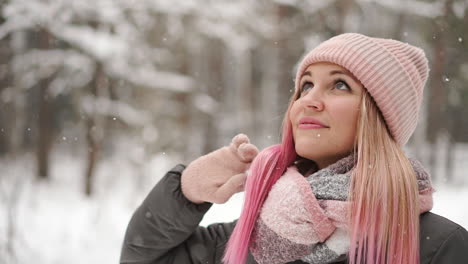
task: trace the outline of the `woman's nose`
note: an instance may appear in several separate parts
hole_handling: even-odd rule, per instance
[[[324,108],[324,104],[323,99],[321,94],[315,91],[310,91],[309,93],[305,95],[304,100],[304,106],[310,109],[312,109],[316,111],[322,111]]]

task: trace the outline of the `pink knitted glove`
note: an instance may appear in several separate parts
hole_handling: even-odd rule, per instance
[[[257,147],[249,143],[249,138],[243,134],[239,134],[232,139],[231,144],[214,151],[206,155],[202,156],[190,163],[188,167],[183,171],[181,179],[181,185],[182,191],[186,198],[195,203],[211,202],[216,203],[225,203],[233,194],[243,191],[245,182],[247,175],[245,174],[246,170],[250,168],[251,163],[258,153]]]

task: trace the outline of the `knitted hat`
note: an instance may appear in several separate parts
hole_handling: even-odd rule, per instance
[[[312,64],[318,62],[330,62],[341,66],[347,69],[359,80],[376,102],[393,137],[398,144],[405,145],[416,128],[420,108],[423,97],[423,89],[428,77],[428,62],[423,50],[409,44],[390,39],[374,38],[355,33],[346,33],[334,37],[322,43],[307,54],[300,64],[296,76],[296,90],[299,90],[300,79],[305,70]]]

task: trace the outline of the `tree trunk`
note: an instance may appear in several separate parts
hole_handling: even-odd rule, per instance
[[[454,160],[456,157],[455,152],[456,146],[454,140],[454,139],[451,133],[447,133],[446,151],[445,172],[445,177],[447,181],[447,182],[452,184],[455,183],[454,170]]]
[[[446,111],[447,95],[447,88],[444,81],[445,78],[444,73],[446,62],[446,53],[444,40],[446,36],[445,31],[449,29],[444,28],[445,24],[439,25],[436,23],[434,26],[436,32],[433,37],[434,48],[433,51],[433,63],[431,69],[431,78],[429,94],[429,101],[431,102],[429,106],[429,115],[427,129],[428,140],[433,147],[436,145],[437,139],[441,134],[442,129],[448,129],[444,119],[444,112]],[[431,171],[435,171],[436,167],[439,162],[436,162],[436,151],[430,151],[429,164]],[[444,15],[447,15],[449,6],[445,6]]]
[[[8,152],[14,155],[19,153],[20,149],[24,147],[25,143],[26,133],[31,133],[27,128],[27,124],[29,124],[27,110],[25,106],[26,94],[30,91],[25,92],[19,84],[19,80],[24,76],[15,73],[13,70],[13,65],[9,65],[9,73],[11,73],[11,94],[12,98],[11,107],[6,113],[10,117],[8,120],[9,124],[5,130],[6,136],[8,140]],[[9,38],[9,45],[12,51],[13,58],[17,54],[22,54],[29,48],[27,39],[31,32],[21,31],[17,32],[13,32]]]
[[[182,99],[186,102],[186,110],[183,119],[188,118],[187,123],[183,122],[183,129],[191,132],[187,134],[185,149],[182,153],[183,157],[182,156],[183,161],[187,164],[194,159],[202,155],[201,146],[203,141],[205,140],[203,134],[204,126],[203,126],[206,115],[200,112],[194,104],[193,98],[198,93],[198,89],[201,85],[199,75],[202,62],[204,59],[200,51],[202,48],[202,41],[199,35],[194,34],[193,31],[189,31],[187,38],[191,38],[191,41],[184,42],[184,50],[188,53],[184,58],[184,63],[182,69],[182,73],[185,73],[190,76],[193,76],[195,84],[192,92]]]
[[[6,155],[10,150],[9,137],[13,120],[7,118],[12,116],[13,105],[12,101],[14,100],[13,95],[11,72],[9,65],[12,58],[12,54],[11,49],[9,45],[10,41],[8,37],[4,39],[0,40],[0,94],[9,94],[10,99],[5,100],[1,98],[2,102],[0,108],[0,155]]]
[[[47,179],[49,176],[49,160],[50,152],[52,145],[52,135],[53,131],[52,124],[52,107],[48,94],[48,80],[42,80],[39,85],[39,114],[38,135],[37,158],[38,174],[39,178],[43,179]]]
[[[98,64],[96,68],[93,81],[91,84],[91,94],[94,100],[93,104],[94,110],[88,114],[86,122],[86,131],[87,153],[88,153],[87,160],[87,164],[85,178],[85,194],[89,196],[93,194],[93,181],[95,168],[99,157],[104,130],[104,121],[101,115],[96,111],[99,106],[99,102],[97,100],[101,97],[103,92],[107,90],[108,82],[101,64]]]
[[[338,22],[336,26],[336,34],[341,34],[345,32],[346,30],[346,17],[353,2],[349,0],[339,0],[335,2],[335,3],[337,18]]]
[[[221,49],[222,45],[221,41],[216,41],[207,37],[207,39],[203,39],[203,43],[207,46],[202,49],[203,58],[200,76],[201,78],[201,83],[206,89],[204,92],[217,102],[219,103],[221,99],[221,92],[220,88],[221,82],[222,70],[220,66],[222,64]],[[220,147],[220,131],[223,127],[219,126],[222,117],[222,109],[216,109],[218,110],[211,113],[207,113],[204,126],[205,130],[204,138],[205,136],[204,144],[202,150],[204,154],[208,153]]]
[[[50,81],[54,78],[52,76],[41,79],[38,84],[39,94],[38,98],[39,100],[38,135],[37,149],[36,153],[37,161],[38,177],[41,179],[48,179],[49,175],[49,157],[52,146],[54,129],[53,128],[53,100],[48,93]],[[41,30],[38,34],[38,40],[39,48],[45,50],[51,48],[52,37],[46,30]]]
[[[258,105],[256,113],[256,123],[260,124],[259,128],[256,130],[260,132],[256,136],[259,148],[263,148],[276,142],[278,131],[279,131],[278,126],[280,123],[278,119],[281,119],[281,115],[280,110],[276,102],[280,102],[279,93],[279,50],[278,46],[270,42],[271,43],[266,43],[260,51],[261,65],[263,72],[260,82],[260,91],[257,102]]]
[[[444,86],[442,82],[445,58],[445,53],[442,38],[442,33],[436,36],[434,43],[434,56],[433,63],[431,68],[432,78],[429,92],[430,96],[429,114],[427,130],[428,140],[433,147],[436,144],[437,138],[440,134],[441,120],[441,113],[445,102],[444,95]],[[432,166],[431,171],[435,171],[436,159],[436,152],[431,150],[429,160],[429,166]]]
[[[234,110],[237,114],[237,127],[236,132],[244,133],[250,136],[253,131],[253,103],[252,101],[254,97],[252,93],[252,82],[251,74],[252,70],[250,52],[247,48],[242,50],[236,50],[232,51],[235,53],[237,67],[235,68],[236,80],[236,92],[236,106],[238,106]]]

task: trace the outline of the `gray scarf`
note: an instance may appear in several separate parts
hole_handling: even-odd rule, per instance
[[[349,248],[349,241],[347,209],[348,207],[347,196],[350,183],[350,176],[355,163],[354,157],[350,155],[325,168],[305,177],[301,174],[295,166],[290,167],[276,183],[272,188],[262,208],[253,233],[250,249],[256,261],[260,264],[286,263],[299,259],[308,263],[332,263],[345,259]],[[417,176],[420,196],[420,212],[429,211],[432,207],[432,190],[430,176],[417,160],[409,159]]]

